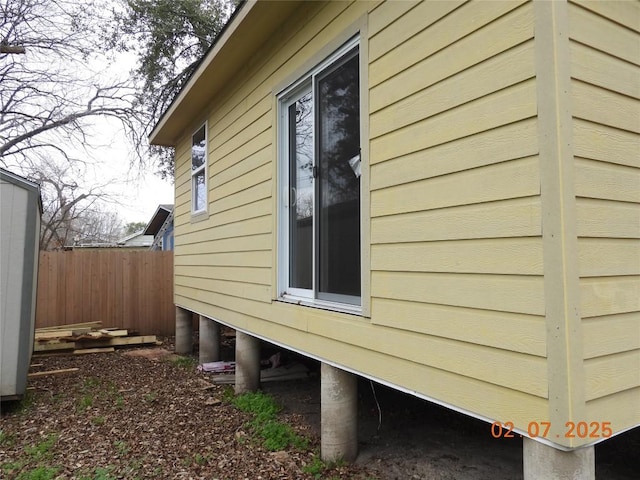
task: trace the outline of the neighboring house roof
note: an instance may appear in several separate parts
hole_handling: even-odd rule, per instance
[[[150,235],[145,235],[143,230],[139,231],[122,238],[117,241],[117,245],[122,246],[150,246],[153,241],[153,237]]]
[[[174,206],[171,204],[160,204],[151,219],[148,223],[143,232],[146,235],[151,235],[156,236],[165,223],[168,217],[172,214]]]
[[[233,81],[234,75],[250,61],[251,56],[255,54],[256,47],[266,42],[295,9],[301,5],[304,1],[272,1],[246,1],[235,12],[201,61],[196,70],[155,126],[150,136],[150,144],[174,146],[185,125],[190,124],[194,118],[198,118],[217,93]]]

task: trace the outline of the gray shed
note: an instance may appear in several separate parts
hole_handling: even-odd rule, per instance
[[[34,336],[40,223],[42,210],[39,185],[3,169],[0,169],[0,354],[0,396],[2,400],[20,399],[25,392]]]

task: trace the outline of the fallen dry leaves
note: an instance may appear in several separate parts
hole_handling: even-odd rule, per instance
[[[283,416],[298,431],[310,439],[310,449],[269,452],[250,436],[247,425],[250,417],[223,400],[225,387],[208,385],[203,375],[190,368],[184,368],[173,362],[145,356],[126,355],[122,350],[114,353],[77,356],[39,357],[37,371],[78,367],[78,372],[29,378],[29,406],[23,410],[4,411],[2,415],[0,451],[1,477],[11,479],[42,465],[57,469],[55,478],[74,479],[145,479],[308,479],[317,478],[303,470],[312,462],[319,442],[305,425],[303,417]],[[322,478],[368,478],[362,468],[344,466],[324,474]],[[54,439],[51,448],[37,454],[38,448],[47,439]]]

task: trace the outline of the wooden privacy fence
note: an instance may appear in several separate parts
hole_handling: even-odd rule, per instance
[[[117,327],[137,330],[141,334],[173,335],[175,331],[175,310],[173,302],[173,251],[128,251],[116,249],[40,252],[37,295],[36,328],[94,321],[101,321],[103,327]]]

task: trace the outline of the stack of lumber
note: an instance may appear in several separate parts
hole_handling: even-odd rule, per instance
[[[81,323],[40,328],[36,329],[34,343],[34,354],[43,354],[47,352],[61,352],[77,354],[105,352],[114,351],[115,347],[140,345],[157,343],[156,335],[139,336],[130,334],[129,330],[116,328],[101,328],[101,322],[87,322]]]

